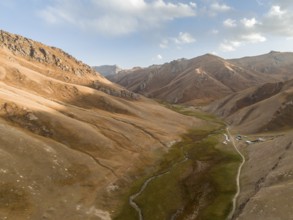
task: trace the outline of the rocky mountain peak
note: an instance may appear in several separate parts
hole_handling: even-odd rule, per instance
[[[273,50],[268,53],[270,54],[278,54],[282,52],[277,51],[273,51]]]

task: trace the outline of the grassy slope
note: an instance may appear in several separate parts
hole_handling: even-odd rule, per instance
[[[197,110],[192,111],[179,106],[173,106],[172,109],[182,113],[194,116],[208,121],[207,126],[204,128],[191,130],[182,137],[182,141],[174,145],[155,168],[156,172],[134,182],[126,196],[124,195],[125,204],[121,212],[117,215],[116,219],[129,220],[138,218],[137,214],[133,208],[129,206],[128,201],[129,196],[137,192],[145,180],[150,177],[166,171],[170,172],[153,180],[147,187],[143,193],[136,199],[136,203],[141,207],[143,214],[145,220],[168,219],[177,212],[178,214],[176,219],[183,219],[194,214],[196,209],[199,208],[197,219],[225,219],[229,213],[232,203],[231,201],[236,191],[236,185],[234,181],[240,161],[239,156],[233,150],[232,146],[220,144],[223,139],[224,124],[215,118]]]

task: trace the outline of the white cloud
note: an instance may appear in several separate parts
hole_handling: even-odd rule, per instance
[[[212,16],[216,16],[221,13],[225,13],[231,11],[232,9],[233,8],[228,5],[223,3],[221,3],[217,0],[201,0],[202,4],[203,3],[199,9],[199,10],[203,16],[207,16],[205,15]]]
[[[220,4],[217,2],[213,3],[212,2],[211,7],[212,11],[217,12],[226,12],[232,9],[231,8],[231,7],[225,4]]]
[[[238,48],[245,45],[253,43],[259,43],[264,42],[266,41],[266,37],[263,36],[259,33],[248,33],[250,34],[245,34],[236,36],[233,40],[225,40],[220,44],[219,49],[224,52],[230,52],[234,51]]]
[[[163,58],[161,54],[158,54],[157,57],[158,60],[162,60]]]
[[[245,27],[250,28],[252,28],[258,23],[256,19],[254,18],[249,19],[245,18],[243,18],[242,20],[241,18],[241,22]]]
[[[186,32],[180,32],[177,38],[174,39],[175,43],[178,44],[189,44],[195,42],[196,40],[192,35]]]
[[[237,21],[232,19],[228,18],[230,19],[226,19],[223,23],[224,26],[229,28],[236,27],[237,26],[236,22]]]
[[[191,44],[195,42],[196,42],[195,36],[194,38],[190,33],[186,32],[180,32],[177,37],[172,37],[166,38],[161,41],[159,45],[160,48],[164,49],[169,47],[171,43],[172,44],[175,44],[177,49],[182,49],[181,47],[182,45]]]
[[[268,13],[268,16],[271,17],[282,17],[285,13],[286,15],[286,11],[285,10],[281,10],[281,7],[278,5],[273,5],[270,9]]]
[[[49,5],[38,13],[46,22],[53,24],[70,24],[86,30],[90,30],[103,33],[105,34],[118,35],[128,34],[134,32],[144,29],[146,30],[160,27],[167,22],[179,18],[195,16],[196,14],[195,9],[197,4],[190,2],[189,4],[181,3],[171,3],[164,0],[154,0],[150,1],[144,0],[123,0],[125,1],[118,0],[53,0],[53,4]]]
[[[287,2],[283,0],[282,2],[282,5],[288,4],[286,10],[282,9],[282,7],[278,5],[272,5],[270,9],[264,17],[262,23],[262,25],[258,28],[264,33],[281,36],[286,37],[292,37],[293,35],[293,15],[291,12],[293,9],[293,3],[291,0],[291,5]]]
[[[284,39],[289,37],[293,37],[293,15],[288,11],[293,9],[293,3],[292,1],[290,8],[288,4],[286,10],[282,7],[275,4],[270,7],[268,11],[257,19],[255,17],[249,18],[243,18],[238,20],[228,19],[223,22],[224,26],[230,28],[226,30],[226,40],[224,40],[220,43],[219,48],[220,50],[225,52],[234,51],[241,47],[245,46],[249,44],[256,44],[265,42],[269,37],[274,35],[284,37]],[[278,1],[282,1],[282,5],[289,2],[283,0]]]
[[[244,42],[249,43],[257,43],[264,42],[266,41],[266,37],[263,36],[259,33],[250,33],[252,34],[242,35],[241,37]]]
[[[189,5],[194,8],[198,7],[196,6],[198,5],[194,2],[190,2]]]
[[[219,49],[224,52],[231,52],[236,50],[236,48],[240,47],[242,43],[238,41],[231,41],[225,40],[224,42],[220,44]]]

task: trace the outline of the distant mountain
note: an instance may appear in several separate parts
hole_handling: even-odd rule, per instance
[[[93,69],[98,72],[104,76],[106,76],[116,74],[123,70],[124,69],[122,69],[116,65],[103,65],[101,66],[93,66]]]
[[[293,78],[293,53],[291,52],[283,52],[271,51],[270,53],[262,55],[249,57],[246,57],[238,59],[232,59],[228,61],[230,62],[241,67],[249,70],[266,74],[266,76],[272,77],[279,81],[289,80],[289,79]]]
[[[269,131],[280,131],[286,129],[293,129],[293,79],[285,82],[271,83],[264,84],[264,85],[252,88],[230,95],[213,103],[204,109],[224,118],[227,122],[243,132],[251,133]]]
[[[206,54],[189,60],[185,59],[176,60],[166,64],[154,66],[128,71],[123,71],[118,74],[109,76],[107,78],[114,82],[119,84],[131,91],[150,97],[173,103],[204,104],[218,99],[235,92],[264,83],[277,81],[276,77],[274,76],[238,65],[236,61],[232,62],[210,54]]]

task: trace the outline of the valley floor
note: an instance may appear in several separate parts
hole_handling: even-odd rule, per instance
[[[115,219],[138,219],[142,220],[169,219],[226,219],[232,209],[234,196],[237,191],[236,178],[241,159],[238,153],[234,148],[230,141],[224,145],[226,132],[224,123],[197,110],[185,109],[177,106],[176,111],[206,120],[206,125],[202,127],[191,130],[182,137],[182,141],[177,143],[169,149],[169,152],[161,159],[160,163],[154,165],[153,172],[136,180],[132,185],[129,192],[120,197],[125,200],[124,205],[120,212],[118,212]]]

